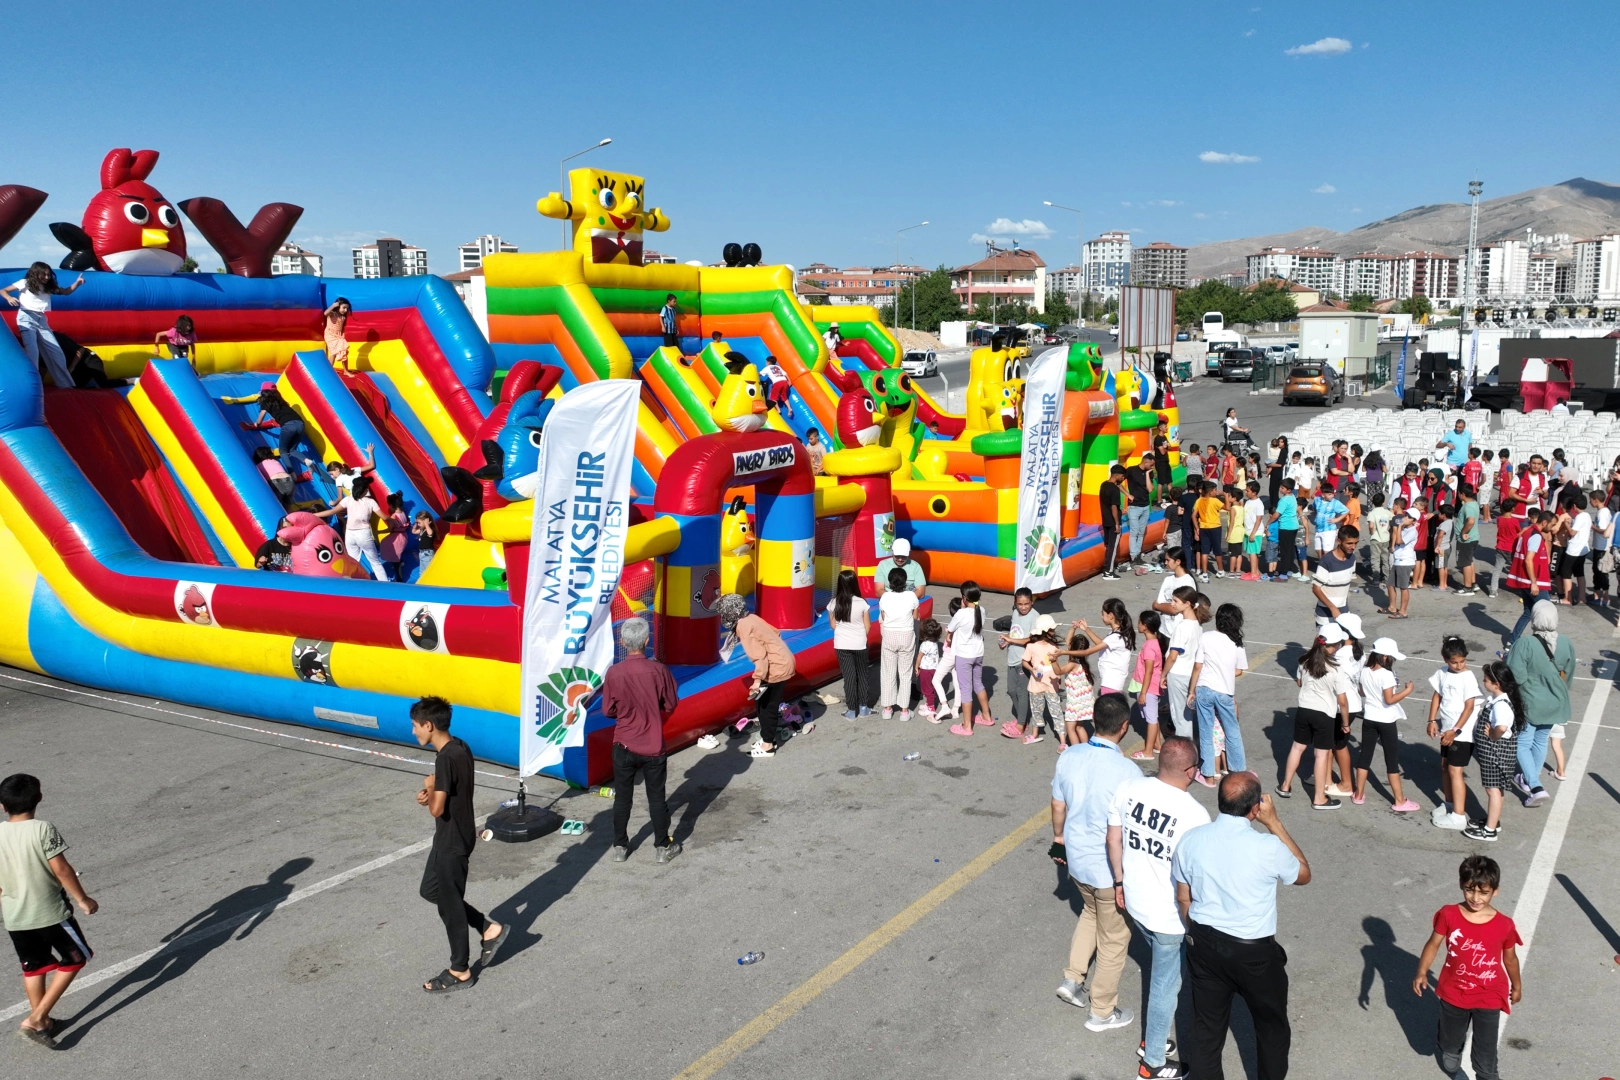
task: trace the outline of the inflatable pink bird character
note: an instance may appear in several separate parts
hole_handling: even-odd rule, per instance
[[[309,576],[338,577],[371,577],[347,551],[341,536],[322,519],[308,512],[299,511],[288,514],[285,519],[286,523],[277,533],[277,538],[291,547],[292,573]]]

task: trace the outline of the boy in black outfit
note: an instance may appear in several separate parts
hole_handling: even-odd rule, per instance
[[[436,752],[435,773],[425,779],[415,798],[435,819],[435,832],[420,889],[420,897],[436,905],[450,941],[451,959],[448,968],[423,985],[428,993],[445,993],[463,988],[475,981],[469,960],[468,934],[471,927],[479,927],[481,943],[480,970],[488,966],[509,935],[510,926],[493,922],[465,901],[470,856],[476,840],[473,806],[474,768],[472,753],[464,741],[449,734],[453,707],[441,697],[424,697],[411,707],[412,731],[421,746],[432,746]]]

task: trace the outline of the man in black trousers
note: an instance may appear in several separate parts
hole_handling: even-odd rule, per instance
[[[1224,1080],[1222,1060],[1234,994],[1243,998],[1253,1019],[1259,1080],[1285,1080],[1292,1034],[1287,1014],[1286,952],[1276,939],[1276,884],[1308,885],[1312,875],[1305,856],[1283,826],[1253,772],[1234,772],[1223,778],[1218,791],[1218,818],[1185,833],[1175,851],[1171,871],[1183,920],[1188,927],[1187,953],[1194,1018],[1194,1040],[1186,1061],[1198,1080]],[[1249,822],[1259,823],[1267,832],[1256,832]]]
[[[436,753],[435,773],[425,779],[415,801],[428,809],[435,821],[435,833],[420,889],[420,896],[436,906],[449,938],[451,957],[448,968],[422,986],[428,993],[445,993],[472,985],[468,935],[472,927],[478,927],[481,941],[480,968],[487,967],[509,935],[510,927],[490,920],[465,901],[470,856],[476,840],[473,806],[474,766],[471,750],[463,740],[449,734],[453,707],[441,697],[424,697],[411,707],[412,730],[420,746],[432,746]]]
[[[1123,466],[1116,464],[1111,467],[1108,479],[1099,484],[1099,501],[1105,554],[1102,578],[1106,580],[1118,580],[1116,569],[1119,536],[1122,530],[1124,495],[1126,471]]]

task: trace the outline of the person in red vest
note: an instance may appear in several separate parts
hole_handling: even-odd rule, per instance
[[[1556,515],[1547,511],[1532,509],[1528,512],[1527,525],[1521,532],[1515,543],[1513,559],[1506,581],[1506,588],[1521,592],[1525,608],[1518,622],[1504,640],[1504,647],[1511,645],[1530,624],[1532,609],[1537,601],[1551,598],[1550,561],[1551,531],[1556,525]]]

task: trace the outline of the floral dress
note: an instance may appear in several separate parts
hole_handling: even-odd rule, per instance
[[[1089,724],[1092,719],[1095,700],[1095,691],[1082,666],[1076,661],[1063,677],[1064,717],[1065,723]]]

